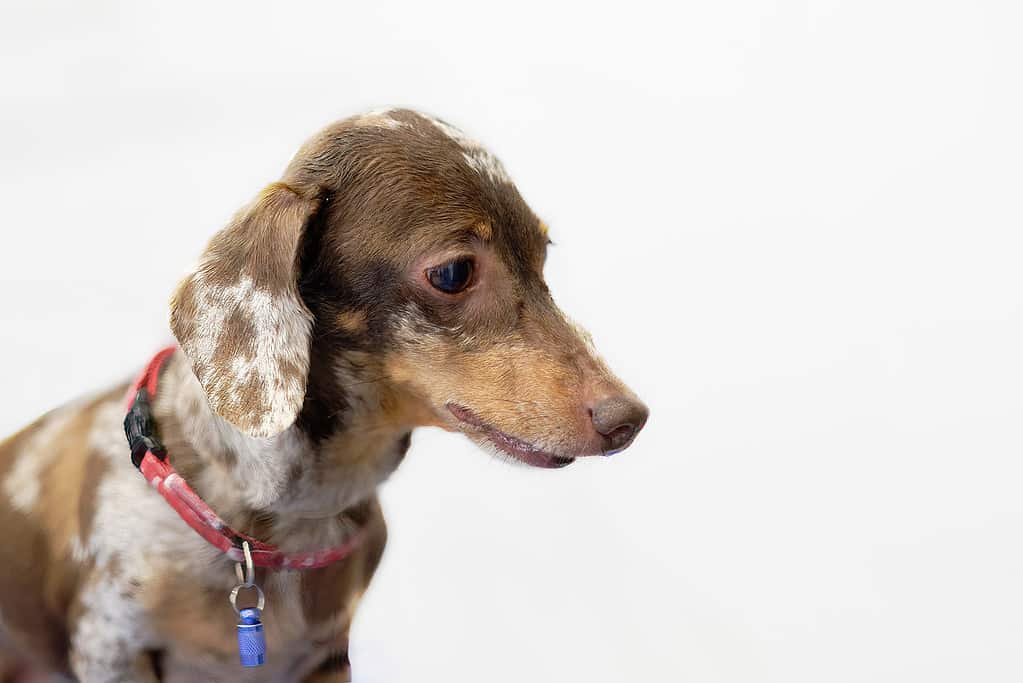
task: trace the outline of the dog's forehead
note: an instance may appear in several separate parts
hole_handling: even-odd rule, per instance
[[[477,140],[453,125],[441,119],[415,111],[398,109],[400,110],[380,110],[352,118],[355,128],[371,128],[382,140],[392,139],[405,147],[406,151],[427,159],[433,159],[440,163],[453,163],[465,170],[468,176],[478,180],[477,187],[492,192],[500,193],[514,187],[513,182],[501,161],[493,153]]]
[[[407,109],[377,109],[355,116],[348,120],[354,128],[369,128],[381,131],[393,131],[392,136],[409,144],[454,148],[466,166],[484,179],[497,184],[512,184],[512,180],[498,158],[477,140],[453,125],[437,117]]]
[[[420,132],[437,143],[454,150],[463,165],[479,178],[488,195],[497,199],[496,203],[502,214],[498,219],[499,225],[496,232],[484,222],[481,233],[485,235],[499,235],[503,232],[506,238],[533,243],[536,247],[547,243],[547,226],[534,215],[519,194],[512,180],[501,161],[488,149],[477,140],[444,120],[421,113],[407,110],[400,110],[388,114],[418,123]]]
[[[503,165],[496,156],[475,139],[469,136],[459,129],[442,120],[425,115],[418,115],[432,125],[445,137],[459,147],[463,159],[467,166],[487,180],[497,184],[513,184]]]
[[[443,120],[408,109],[386,109],[371,111],[333,124],[309,141],[294,159],[288,175],[299,177],[301,184],[332,187],[341,199],[347,199],[361,210],[378,218],[391,218],[390,227],[403,230],[437,222],[462,223],[467,228],[480,225],[497,240],[519,242],[521,247],[540,249],[547,242],[546,229],[522,198],[500,160],[478,141]]]

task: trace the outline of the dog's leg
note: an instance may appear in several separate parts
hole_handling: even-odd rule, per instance
[[[79,683],[160,683],[154,670],[152,659],[149,653],[132,649],[127,652],[120,650],[87,652],[76,649],[72,651],[71,662],[73,671]]]
[[[80,683],[159,683],[151,654],[152,644],[147,641],[144,616],[137,601],[109,575],[95,577],[85,586],[72,621],[70,660],[72,671]]]

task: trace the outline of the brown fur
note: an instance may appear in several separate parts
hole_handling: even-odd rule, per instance
[[[647,418],[645,409],[594,353],[588,335],[558,311],[542,278],[549,231],[527,206],[494,157],[443,122],[402,110],[358,116],[326,128],[303,147],[284,173],[211,240],[196,270],[183,281],[171,301],[171,327],[181,346],[161,375],[153,416],[176,469],[232,527],[293,552],[339,544],[361,528],[368,538],[349,559],[328,567],[304,572],[256,572],[268,600],[264,618],[272,662],[263,670],[239,671],[228,592],[235,581],[230,562],[185,526],[134,470],[120,433],[122,387],[47,416],[0,445],[0,525],[9,530],[0,575],[0,650],[30,653],[36,665],[93,681],[267,680],[273,675],[308,681],[349,680],[348,635],[356,606],[382,556],[387,534],[374,489],[401,462],[415,427],[431,424],[463,432],[483,445],[532,464],[561,467],[575,457],[621,449]],[[463,292],[445,294],[431,284],[426,272],[455,259],[472,259],[472,278]]]

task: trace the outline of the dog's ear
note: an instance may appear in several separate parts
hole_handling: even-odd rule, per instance
[[[307,196],[283,183],[274,183],[263,190],[253,203],[240,211],[228,226],[213,237],[194,272],[185,278],[172,297],[170,308],[170,326],[215,412],[243,432],[254,437],[269,437],[281,433],[294,422],[305,400],[312,316],[301,300],[297,288],[299,249],[305,227],[315,214],[320,203],[316,197]]]

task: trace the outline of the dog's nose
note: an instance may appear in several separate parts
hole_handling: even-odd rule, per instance
[[[635,399],[622,396],[612,396],[597,401],[591,409],[592,422],[597,432],[603,436],[605,444],[604,452],[609,455],[623,450],[630,444],[646,422],[648,415],[648,409],[643,403]]]

